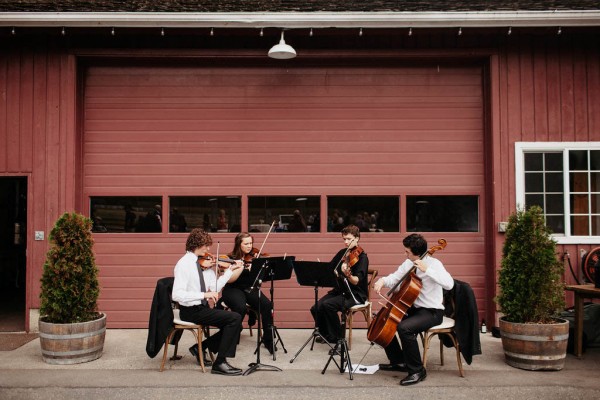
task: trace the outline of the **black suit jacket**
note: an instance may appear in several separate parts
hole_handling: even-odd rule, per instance
[[[477,306],[473,290],[469,284],[458,280],[454,280],[454,287],[446,294],[454,298],[454,310],[449,307],[450,302],[445,301],[447,307],[446,314],[449,315],[454,311],[455,329],[461,352],[467,364],[471,364],[473,356],[481,354],[481,347],[479,334],[478,313]],[[448,347],[452,347],[452,341],[444,335],[443,340],[444,344]]]
[[[158,280],[152,302],[150,313],[146,351],[150,358],[154,358],[160,351],[165,341],[173,326],[173,321],[174,317],[171,302],[171,295],[174,281],[174,277],[167,277]],[[181,335],[177,338],[174,338],[173,342],[177,341]]]

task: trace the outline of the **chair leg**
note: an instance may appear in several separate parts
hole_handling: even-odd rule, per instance
[[[352,336],[353,316],[353,312],[350,311],[347,316],[348,332],[348,349],[350,352],[352,345]]]
[[[453,333],[448,335],[450,337],[456,350],[457,358],[457,363],[459,370],[459,375],[464,378],[464,372],[462,364],[461,356],[460,351],[460,347]]]
[[[202,372],[204,373],[206,372],[204,362],[204,353],[202,349],[203,327],[199,327],[198,330],[197,334],[192,330],[194,333],[197,339],[199,356],[200,364]]]
[[[165,341],[164,348],[163,357],[160,369],[160,373],[164,371],[164,367],[166,360],[168,352],[168,347],[171,340],[174,334],[175,330],[176,329],[172,329],[170,333],[168,335],[166,340]]]
[[[427,355],[431,338],[436,334],[430,334],[427,332],[425,332],[423,338],[423,367],[426,368],[427,364]]]
[[[440,350],[440,358],[441,364],[443,367],[444,363],[444,359],[443,346],[443,342],[441,338],[441,336],[439,336],[439,338],[440,344],[439,342]]]

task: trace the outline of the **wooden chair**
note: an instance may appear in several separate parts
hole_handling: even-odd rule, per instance
[[[348,310],[347,315],[348,339],[348,350],[351,350],[352,342],[352,331],[354,319],[354,314],[357,312],[362,312],[363,315],[368,326],[371,322],[372,316],[372,304],[370,300],[370,296],[371,290],[376,278],[378,271],[374,269],[368,269],[368,297],[367,301],[363,304],[359,304],[352,307]]]
[[[460,376],[464,377],[460,348],[455,331],[455,320],[453,319],[454,311],[452,311],[452,315],[449,317],[444,316],[442,323],[429,329],[421,334],[421,337],[423,345],[423,365],[426,369],[427,355],[431,339],[437,334],[440,341],[440,355],[441,365],[444,365],[444,360],[443,349],[444,345],[441,336],[444,335],[448,336],[452,343],[456,351],[457,362]],[[454,310],[454,305],[452,305],[452,310]],[[449,300],[454,303],[453,299]]]
[[[206,372],[204,364],[204,358],[202,352],[202,341],[204,332],[209,335],[208,327],[190,322],[181,320],[179,314],[180,309],[176,308],[172,310],[174,314],[173,326],[165,341],[163,357],[160,369],[160,372],[163,372],[165,363],[167,358],[168,348],[169,344],[177,332],[187,330],[192,332],[196,338],[200,355],[200,363],[202,372]],[[183,357],[177,355],[179,341],[174,344],[175,348],[174,353],[170,360],[178,360]],[[211,359],[214,357],[210,354]]]

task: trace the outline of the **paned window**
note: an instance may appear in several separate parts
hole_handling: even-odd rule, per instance
[[[600,232],[600,142],[583,142],[565,143],[517,143],[515,147],[517,204],[527,208],[538,204],[544,211],[546,222],[553,232],[558,242],[563,244],[576,243],[597,243]]]

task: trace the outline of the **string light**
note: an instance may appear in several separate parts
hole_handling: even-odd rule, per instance
[[[462,27],[459,27],[458,34],[458,36],[461,36],[462,34]]]
[[[211,27],[210,34],[211,37],[214,36],[214,29],[212,28]]]
[[[66,34],[65,26],[64,28],[63,26],[61,32],[62,36],[65,36]]]
[[[165,32],[164,28],[161,28],[160,35],[164,37],[165,36]]]
[[[11,32],[12,35],[16,35],[16,31],[15,27],[12,27]]]
[[[360,27],[358,35],[361,37],[363,36],[363,29],[361,28]]]
[[[262,27],[260,30],[259,36],[262,37],[264,36],[264,32]]]
[[[512,33],[512,27],[509,27],[507,32],[508,33],[506,34],[510,36]]]
[[[114,36],[115,36],[115,29],[113,26],[111,29],[111,35]]]
[[[563,28],[559,27],[558,26],[557,35],[561,35],[562,31],[562,29]]]
[[[311,28],[309,32],[309,37],[313,37],[313,28]]]
[[[412,27],[410,27],[408,32],[408,36],[412,36],[413,34]]]

